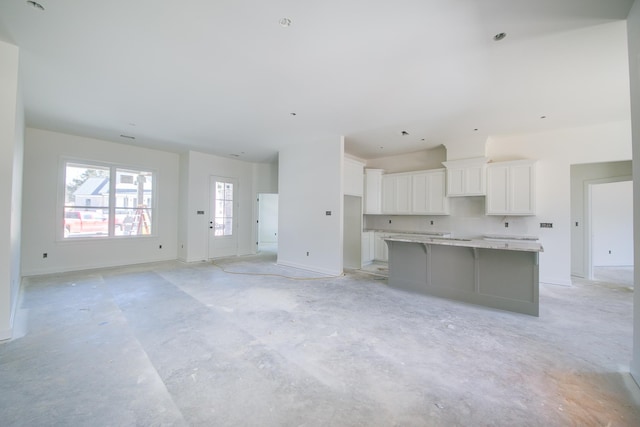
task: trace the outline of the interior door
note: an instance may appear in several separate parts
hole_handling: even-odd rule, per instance
[[[237,249],[238,245],[237,232],[238,188],[237,179],[231,178],[212,176],[210,179],[210,198],[209,241],[209,258],[216,258],[228,256],[237,255]]]

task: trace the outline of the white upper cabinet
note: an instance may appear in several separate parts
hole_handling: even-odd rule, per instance
[[[486,168],[487,158],[482,157],[476,158],[443,162],[443,164],[446,168],[447,182],[447,197],[476,196],[482,196],[486,194]]]
[[[398,215],[449,215],[449,202],[445,195],[446,181],[446,174],[444,169],[421,171],[382,175],[382,213]]]
[[[365,187],[364,192],[364,214],[382,214],[382,185],[383,169],[365,169],[365,179],[364,183]]]
[[[411,214],[411,174],[405,173],[401,174],[388,174],[383,176],[382,181],[383,187],[382,196],[382,213],[387,214]]]
[[[345,195],[359,196],[363,197],[364,181],[364,164],[355,160],[344,157],[344,178],[343,191]]]
[[[536,179],[535,172],[535,161],[529,160],[521,160],[517,161],[491,163],[487,166],[487,186],[486,209],[487,215],[535,215],[535,183]]]
[[[435,215],[449,215],[449,202],[445,195],[446,189],[446,172],[444,168],[436,170],[419,172],[412,175],[412,213],[416,214]]]

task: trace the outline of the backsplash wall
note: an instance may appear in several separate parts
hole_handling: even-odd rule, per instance
[[[431,232],[435,231],[450,232],[453,237],[480,237],[484,234],[495,234],[541,236],[537,216],[485,216],[485,197],[460,197],[450,198],[450,215],[446,216],[406,215],[365,215],[364,230],[380,230],[396,232]],[[505,221],[509,226],[505,228]]]

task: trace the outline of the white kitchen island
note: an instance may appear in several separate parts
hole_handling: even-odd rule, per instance
[[[525,242],[507,242],[467,239],[437,238],[430,236],[422,236],[392,235],[385,238],[389,251],[389,285],[397,288],[535,316],[539,315],[539,253],[544,250],[539,243]]]

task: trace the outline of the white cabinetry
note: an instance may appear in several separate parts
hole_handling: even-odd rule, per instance
[[[445,197],[446,185],[446,174],[445,169],[439,169],[437,170],[423,171],[412,174],[412,187],[411,191],[412,197],[412,214],[438,215],[449,215],[449,200]]]
[[[348,158],[344,158],[344,176],[343,191],[345,195],[359,196],[363,197],[364,180],[364,176],[363,172],[364,168],[364,164],[355,160]]]
[[[382,179],[382,213],[396,215],[449,215],[449,202],[445,195],[446,176],[444,168],[435,170],[419,171],[384,175]]]
[[[365,187],[364,193],[364,214],[382,214],[382,185],[383,169],[365,169],[365,179],[364,183]]]
[[[382,181],[382,213],[387,214],[411,214],[411,175],[407,173],[403,173],[401,174],[388,174],[383,176]]]
[[[374,235],[374,261],[388,261],[388,248],[386,243],[384,239],[390,235],[389,233],[375,232]]]
[[[535,161],[529,160],[519,160],[521,161],[501,162],[489,164],[487,168],[487,187],[486,210],[487,215],[535,215]]]
[[[486,184],[485,182],[487,158],[476,158],[443,162],[447,172],[447,197],[476,196],[481,196],[486,194]]]
[[[362,253],[362,265],[366,265],[371,263],[375,258],[375,233],[372,231],[366,231],[362,233],[362,243],[361,247]]]

